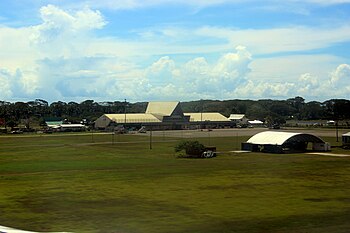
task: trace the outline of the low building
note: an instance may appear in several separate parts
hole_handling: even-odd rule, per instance
[[[58,124],[49,124],[47,125],[47,129],[52,132],[79,132],[84,131],[88,128],[84,125],[80,124],[64,124],[60,123]]]
[[[246,114],[230,114],[229,118],[228,119],[237,125],[247,125],[248,123],[248,118],[244,115]]]
[[[350,148],[350,132],[347,133],[342,135],[342,144],[343,148]]]
[[[262,127],[264,124],[265,123],[259,120],[250,120],[252,121],[248,121],[248,124],[253,127]]]
[[[337,123],[333,120],[328,120],[326,123],[326,125],[331,126],[335,126],[335,123]]]
[[[253,136],[246,142],[242,143],[242,150],[252,151],[257,152],[278,153],[282,153],[305,152],[310,148],[308,144],[312,142],[312,150],[317,151],[330,151],[330,145],[317,136],[311,134],[297,133],[288,132],[270,131],[264,131]]]
[[[63,121],[45,121],[45,122],[48,127],[55,128],[59,127],[62,123],[63,125]]]
[[[190,121],[191,125],[200,125],[202,129],[203,128],[220,128],[228,126],[231,126],[231,122],[228,118],[221,114],[216,112],[203,112],[201,113],[184,113],[185,116],[189,116]]]
[[[106,127],[115,125],[124,124],[140,124],[144,123],[146,124],[159,123],[163,122],[160,119],[155,116],[151,114],[105,114],[98,118],[95,122],[95,128],[101,129],[105,129]]]
[[[84,131],[88,128],[85,125],[81,124],[61,124],[59,130],[59,131],[64,132],[79,132]]]

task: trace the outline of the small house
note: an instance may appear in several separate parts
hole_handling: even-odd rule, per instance
[[[350,132],[347,133],[342,135],[342,144],[343,148],[350,148]]]
[[[230,114],[229,118],[227,119],[231,120],[231,122],[235,123],[237,125],[247,125],[248,121],[248,118],[244,115],[246,114]]]

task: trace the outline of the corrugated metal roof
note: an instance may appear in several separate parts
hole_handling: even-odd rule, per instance
[[[157,122],[161,122],[161,120],[151,114],[144,114],[140,113],[142,114],[105,114],[106,118],[107,117],[111,120],[117,123],[125,123],[125,119],[126,119],[126,123],[138,123]]]
[[[206,112],[204,113],[184,113],[185,116],[190,116],[190,122],[210,121],[223,122],[230,122],[230,120],[226,117],[219,113],[213,112],[210,113]]]
[[[281,145],[288,141],[293,139],[297,140],[301,140],[307,142],[323,142],[323,140],[315,136],[310,134],[296,133],[289,132],[269,131],[265,131],[260,133],[259,133],[250,138],[247,142],[249,143],[261,145]]]
[[[245,116],[245,114],[230,114],[229,119],[232,120],[240,120],[244,118]]]
[[[167,116],[173,115],[172,114],[179,103],[180,102],[149,102],[146,110],[146,114],[153,114]]]

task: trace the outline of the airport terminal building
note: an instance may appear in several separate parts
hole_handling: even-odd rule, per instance
[[[217,112],[189,113],[184,113],[179,102],[149,102],[145,113],[136,113],[114,114],[104,114],[95,121],[95,128],[105,130],[116,127],[118,125],[123,125],[125,126],[139,128],[143,126],[147,128],[151,128],[154,130],[179,129],[199,128],[210,128],[229,127],[232,123],[228,118]]]

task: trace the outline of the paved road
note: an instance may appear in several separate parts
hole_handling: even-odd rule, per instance
[[[264,128],[234,128],[230,129],[213,129],[212,131],[204,130],[179,130],[157,131],[153,131],[152,134],[153,136],[162,137],[179,137],[183,138],[200,137],[221,137],[244,136],[252,136],[260,132],[271,130],[272,129]],[[322,137],[323,136],[329,137],[336,136],[336,132],[335,129],[324,129],[318,128],[314,129],[296,128],[285,128],[278,130],[272,130],[275,131],[291,132],[302,133],[307,133]],[[340,129],[338,132],[339,138],[341,135],[350,131],[349,129]],[[149,136],[150,132],[149,131],[145,134],[136,134],[139,135]]]
[[[211,131],[205,130],[176,130],[154,131],[153,130],[152,135],[156,137],[173,137],[178,138],[207,137],[222,137],[245,136],[252,136],[257,133],[270,130],[271,129],[265,128],[234,128],[230,129],[214,129]],[[325,136],[329,137],[336,136],[336,132],[335,129],[314,128],[315,129],[301,128],[285,128],[278,130],[272,130],[275,131],[296,132],[301,133],[308,133],[313,134],[320,137]],[[55,137],[68,136],[97,135],[107,135],[112,133],[110,132],[88,132],[84,133],[64,133],[42,134],[32,134],[10,135],[1,135],[0,138],[3,137]],[[140,133],[134,132],[127,135],[149,136],[151,131],[149,131],[145,133]],[[350,132],[350,129],[339,129],[338,134],[340,138],[343,133]]]

